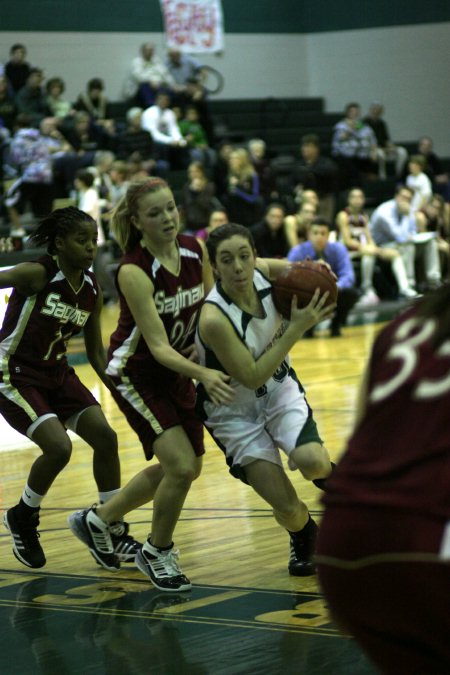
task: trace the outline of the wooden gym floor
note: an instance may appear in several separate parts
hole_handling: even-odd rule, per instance
[[[222,454],[208,438],[203,472],[190,491],[174,539],[181,552],[180,564],[193,583],[193,592],[177,595],[158,592],[133,565],[123,565],[120,573],[110,573],[97,566],[83,545],[72,535],[66,524],[68,513],[97,501],[97,495],[91,469],[91,450],[75,436],[72,462],[58,478],[45,501],[41,516],[41,542],[48,558],[46,567],[34,571],[18,563],[11,553],[10,537],[1,526],[0,557],[1,675],[169,675],[234,675],[243,674],[372,675],[374,671],[351,638],[341,635],[330,620],[316,577],[296,578],[288,576],[288,537],[274,521],[269,508],[250,488],[229,476]],[[324,333],[296,344],[291,357],[306,391],[320,431],[333,460],[339,457],[351,427],[359,378],[380,322],[346,327],[341,338],[331,339]],[[32,443],[13,432],[0,417],[0,468],[1,480],[0,507],[2,511],[15,504],[21,494],[30,465],[38,453]],[[100,400],[107,417],[119,435],[123,483],[145,465],[140,445],[106,390],[80,355],[76,343],[72,357],[81,378]],[[319,521],[321,513],[320,492],[298,474],[290,473],[298,492]],[[134,537],[144,540],[148,534],[151,504],[128,515]],[[115,323],[116,308],[104,310],[103,323],[105,343]]]

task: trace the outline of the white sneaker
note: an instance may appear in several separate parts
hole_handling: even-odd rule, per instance
[[[168,550],[161,550],[154,546],[148,541],[146,541],[136,556],[135,561],[137,567],[143,574],[149,577],[155,587],[162,591],[177,592],[191,590],[191,583],[183,573],[178,564],[177,559],[179,554],[178,550],[174,550],[173,546]]]
[[[361,296],[356,304],[360,307],[370,306],[378,304],[380,301],[379,297],[376,294],[372,289],[369,289]]]
[[[415,298],[419,296],[419,294],[411,287],[407,287],[400,292],[400,296],[406,298]]]

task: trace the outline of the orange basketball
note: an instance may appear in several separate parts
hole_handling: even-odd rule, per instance
[[[277,309],[285,318],[290,319],[291,303],[294,293],[297,297],[298,307],[302,308],[309,304],[316,289],[319,288],[322,295],[327,290],[329,293],[326,303],[327,306],[336,302],[338,291],[335,278],[329,268],[319,262],[307,260],[306,261],[290,263],[277,277],[272,283],[272,295],[274,303]]]

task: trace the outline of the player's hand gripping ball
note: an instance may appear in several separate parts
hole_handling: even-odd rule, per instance
[[[329,294],[325,306],[335,303],[337,298],[338,291],[335,278],[330,269],[321,262],[307,260],[305,261],[291,263],[283,269],[272,283],[272,295],[275,306],[285,319],[290,319],[291,305],[293,294],[297,296],[298,307],[302,308],[309,304],[316,289],[319,288],[321,296],[327,290]]]

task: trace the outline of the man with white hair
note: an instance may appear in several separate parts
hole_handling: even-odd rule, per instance
[[[131,65],[131,71],[125,86],[124,95],[129,98],[136,96],[145,108],[154,103],[157,94],[162,88],[167,89],[174,89],[176,84],[172,75],[164,64],[155,53],[155,48],[154,44],[147,42],[142,45],[140,51],[140,55],[134,58]]]

